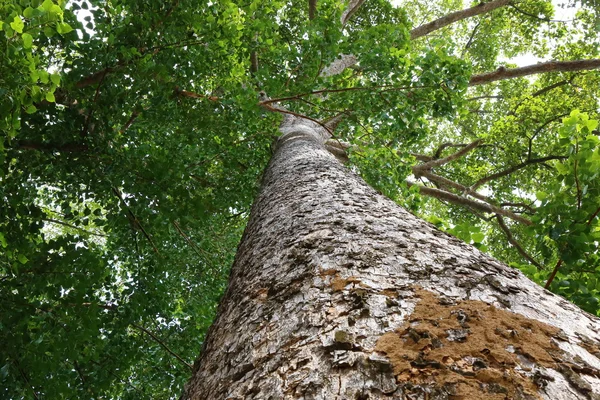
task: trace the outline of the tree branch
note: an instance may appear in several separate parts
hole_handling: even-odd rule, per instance
[[[439,175],[433,173],[429,170],[420,171],[420,176],[424,176],[429,180],[437,183],[445,187],[450,187],[460,191],[464,194],[467,194],[471,196],[487,203],[493,205],[492,201],[487,197],[476,192],[465,186],[446,178]],[[413,171],[414,173],[414,166]]]
[[[536,97],[546,93],[558,87],[568,84],[570,84],[572,79],[568,80],[563,80],[550,85],[543,88],[531,94],[532,97]]]
[[[433,158],[435,159],[439,159],[443,150],[444,150],[449,147],[458,147],[456,148],[462,147],[466,147],[467,145],[468,144],[458,143],[446,142],[441,144],[435,152]]]
[[[561,259],[559,259],[553,270],[550,275],[545,285],[544,286],[545,289],[548,289],[555,277],[559,269],[563,262],[563,260]]]
[[[411,39],[413,40],[426,35],[458,21],[486,13],[507,5],[512,1],[510,0],[496,0],[485,3],[481,3],[473,7],[448,14],[447,15],[436,20],[420,26],[411,31]]]
[[[143,332],[149,336],[157,343],[162,347],[170,354],[191,370],[193,370],[193,367],[177,354],[170,350],[168,346],[159,339],[151,332],[144,328],[135,324],[131,324],[133,327]]]
[[[151,245],[155,253],[160,256],[160,254],[158,250],[150,236],[143,227],[136,216],[130,209],[127,205],[122,196],[120,192],[117,188],[113,187],[112,190],[115,195],[120,201],[125,208],[128,214],[131,223],[134,228],[139,228],[145,237]]]
[[[139,116],[140,112],[136,111],[134,111],[131,115],[127,122],[125,123],[119,131],[120,134],[123,134],[133,123],[138,116]]]
[[[84,229],[67,223],[62,221],[49,218],[42,218],[42,220],[48,222],[68,227],[68,228],[75,229],[84,233],[90,235],[101,237],[107,237],[107,235],[106,234],[102,234],[90,232]]]
[[[481,20],[477,22],[477,23],[473,29],[471,34],[461,53],[461,59],[465,57],[464,56],[466,52],[470,47],[475,36],[475,35],[479,28],[481,24]]]
[[[533,164],[540,163],[552,160],[562,160],[568,158],[564,156],[549,156],[541,158],[535,159],[531,159],[511,167],[499,172],[480,179],[471,186],[471,190],[476,190],[477,188],[490,181],[501,177],[506,176],[529,165]]]
[[[360,7],[365,1],[366,0],[350,0],[350,1],[347,7],[344,11],[341,17],[341,22],[343,27],[348,21],[349,21],[352,16]]]
[[[439,189],[432,188],[420,185],[407,181],[408,186],[417,186],[421,194],[439,199],[445,200],[451,203],[461,206],[472,208],[480,211],[502,215],[529,226],[533,224],[531,221],[512,212],[487,203],[480,202],[475,200],[468,199],[459,195]]]
[[[419,171],[428,170],[448,163],[461,157],[467,153],[481,144],[483,140],[478,139],[466,146],[462,149],[444,158],[438,159],[421,164],[413,167],[413,172],[417,175]]]
[[[520,244],[514,237],[512,233],[500,215],[496,215],[497,221],[501,229],[505,234],[508,240],[525,259],[538,268],[539,271],[544,267],[532,258],[523,248]]]
[[[308,0],[308,6],[309,16],[309,20],[313,20],[316,16],[317,4],[317,0]]]
[[[491,83],[491,82],[536,74],[551,72],[572,72],[584,70],[591,70],[600,68],[600,59],[591,59],[587,60],[563,61],[553,61],[511,69],[500,67],[496,71],[482,74],[474,75],[470,78],[469,86],[473,86]]]

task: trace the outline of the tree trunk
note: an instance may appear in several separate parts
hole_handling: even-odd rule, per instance
[[[355,399],[600,399],[600,321],[530,281],[520,273],[417,218],[371,188],[360,178],[341,164],[325,149],[323,128],[313,122],[297,120],[287,123],[267,170],[233,266],[229,285],[182,399]]]

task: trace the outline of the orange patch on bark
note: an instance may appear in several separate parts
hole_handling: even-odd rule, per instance
[[[376,350],[386,354],[392,365],[398,382],[451,388],[451,399],[484,399],[497,400],[526,395],[541,399],[532,373],[518,372],[515,368],[518,364],[522,370],[528,370],[531,363],[546,367],[556,368],[554,357],[559,357],[562,351],[550,340],[559,333],[559,329],[521,315],[499,309],[480,301],[467,300],[448,305],[441,304],[437,295],[419,288],[414,292],[420,299],[408,321],[395,332],[386,333],[377,341]]]

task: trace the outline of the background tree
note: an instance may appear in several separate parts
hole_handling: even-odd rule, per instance
[[[555,21],[550,1],[491,2],[485,7],[446,1],[426,5],[408,2],[399,9],[384,1],[355,2],[341,23],[346,6],[340,2],[226,1],[202,3],[180,0],[170,2],[21,0],[0,5],[2,56],[0,60],[1,197],[0,244],[1,375],[5,397],[63,397],[165,398],[178,395],[209,326],[264,166],[281,114],[264,111],[282,105],[290,112],[321,121],[343,115],[334,142],[348,142],[350,163],[371,185],[417,214],[510,264],[592,313],[598,313],[598,140],[596,131],[598,76],[595,64],[567,64],[563,61],[597,59],[596,9],[584,3],[573,21]],[[509,60],[525,53],[557,63],[515,72]],[[419,28],[439,19],[451,24],[435,23],[433,30]],[[260,89],[273,98],[256,101]]]

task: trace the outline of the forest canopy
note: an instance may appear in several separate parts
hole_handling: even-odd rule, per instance
[[[480,4],[454,0],[389,2],[385,0],[233,1],[71,0],[11,0],[0,3],[0,362],[1,398],[33,398],[178,398],[210,325],[266,164],[284,112],[337,127],[329,147],[353,170],[379,191],[431,223],[520,270],[535,281],[593,314],[600,315],[600,139],[598,129],[600,8],[592,1],[558,3],[545,0],[496,0]]]

